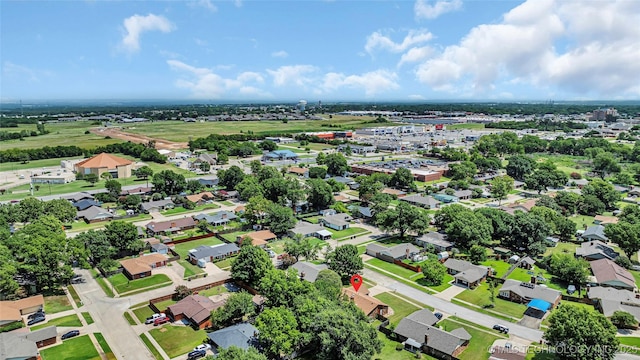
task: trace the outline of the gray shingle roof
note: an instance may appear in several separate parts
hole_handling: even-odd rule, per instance
[[[446,268],[459,272],[454,275],[455,278],[471,283],[481,280],[487,273],[487,268],[480,266],[475,265],[469,262],[463,260],[453,259],[449,258],[444,264]]]
[[[552,304],[556,303],[556,302],[561,295],[559,291],[537,285],[532,284],[528,286],[521,286],[522,282],[510,279],[507,279],[502,286],[499,291],[504,292],[508,291],[516,294],[522,298],[529,300],[535,299],[539,299],[543,300]]]
[[[309,262],[299,261],[292,265],[291,268],[295,269],[302,278],[310,282],[315,282],[320,271],[329,268],[326,264],[317,265]]]
[[[604,231],[604,226],[600,225],[596,225],[588,227],[582,235],[583,239],[608,241],[608,239],[605,234]]]
[[[613,260],[619,256],[619,255],[613,248],[598,240],[588,241],[581,243],[581,246],[576,249],[576,256],[581,257],[593,258],[596,257],[602,257],[607,258]]]
[[[226,256],[231,253],[239,251],[241,249],[234,243],[226,243],[212,246],[200,246],[190,251],[189,252],[189,256],[197,260],[204,258],[212,257],[217,258],[217,257]]]
[[[425,196],[427,197],[417,194],[413,195],[409,195],[399,199],[399,200],[408,202],[413,204],[417,204],[421,206],[426,206],[430,207],[435,206],[439,204],[439,202],[432,197],[430,196]]]
[[[100,207],[96,206],[92,206],[84,210],[77,212],[77,218],[83,218],[88,220],[103,219],[113,218],[115,216],[106,210]]]
[[[168,205],[172,205],[174,204],[172,200],[156,200],[158,201],[153,201],[141,203],[140,206],[141,206],[143,210],[147,211],[154,208],[159,208],[164,207]]]
[[[24,334],[26,339],[34,342],[38,342],[57,337],[57,326],[50,326],[45,328]]]
[[[235,346],[247,350],[255,341],[255,337],[258,333],[258,331],[253,325],[246,323],[241,323],[213,332],[207,334],[208,338],[219,348],[227,349],[231,346]]]
[[[206,221],[210,224],[216,224],[231,221],[237,219],[237,215],[235,213],[228,211],[221,211],[211,214],[199,214],[194,216],[194,220],[200,220],[204,219]]]
[[[296,234],[301,234],[305,236],[313,236],[313,234],[323,230],[325,229],[322,226],[318,224],[314,224],[303,221],[299,221],[295,226],[295,227],[289,230],[291,233]]]
[[[35,357],[38,355],[38,351],[35,342],[26,339],[14,333],[0,333],[0,359],[9,359],[16,358],[18,359]]]

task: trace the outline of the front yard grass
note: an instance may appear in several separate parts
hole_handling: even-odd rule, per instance
[[[162,284],[171,285],[172,283],[168,276],[164,274],[158,274],[143,278],[134,280],[129,280],[124,274],[120,273],[109,277],[108,279],[111,283],[117,292],[121,294],[126,292],[152,287],[158,286]]]
[[[172,299],[168,299],[160,302],[155,303],[156,308],[161,312],[164,312],[167,308],[167,307],[176,303],[178,302]]]
[[[95,269],[91,269],[91,271],[92,275],[102,289],[108,297],[114,297],[114,294],[106,279],[96,270]]]
[[[361,235],[368,233],[369,233],[369,231],[363,228],[356,227],[352,227],[342,230],[338,231],[327,227],[324,228],[332,233],[332,238],[338,240],[345,238],[348,238]]]
[[[44,309],[47,314],[52,314],[73,309],[72,305],[71,305],[67,296],[65,295],[55,295],[53,296],[48,296],[44,297]]]
[[[94,323],[94,321],[89,312],[83,312],[81,313],[83,317],[87,323],[89,325]]]
[[[164,360],[164,358],[163,357],[151,342],[145,333],[143,333],[139,335],[141,339],[146,346],[152,354],[156,360]]]
[[[393,311],[393,315],[389,316],[388,318],[391,324],[397,325],[400,321],[402,319],[412,313],[420,309],[420,308],[412,304],[389,293],[383,293],[373,296],[376,298],[387,304]]]
[[[413,271],[385,261],[377,258],[373,258],[365,262],[371,265],[382,269],[404,278],[408,280],[413,280],[412,276],[416,275],[417,273]]]
[[[491,354],[487,351],[490,347],[499,337],[491,334],[484,331],[478,330],[470,326],[466,326],[451,320],[446,319],[439,322],[443,330],[450,331],[463,327],[471,336],[471,339],[467,348],[462,353],[458,355],[458,358],[462,360],[471,360],[488,359]]]
[[[88,335],[85,335],[66,340],[61,344],[39,351],[43,360],[75,360],[79,359],[88,360],[100,360],[101,358]]]
[[[473,304],[482,308],[491,304],[490,295],[487,283],[483,282],[482,284],[473,290],[467,289],[454,298]],[[527,309],[525,305],[508,301],[497,297],[497,292],[496,290],[495,306],[489,309],[496,312],[501,313],[514,318],[522,318],[525,311]]]
[[[441,292],[452,286],[452,282],[455,278],[453,276],[447,273],[446,272],[440,285],[434,286],[428,286],[432,289],[436,291]]]
[[[198,274],[204,273],[204,270],[196,265],[191,264],[188,260],[181,259],[177,261],[185,270],[183,276],[185,279]]]
[[[227,269],[231,267],[232,263],[235,259],[235,256],[233,256],[217,262],[214,264],[219,268],[223,270]]]
[[[170,358],[173,358],[189,352],[196,346],[202,343],[202,342],[206,337],[206,332],[203,330],[195,330],[188,326],[180,326],[166,325],[159,328],[155,328],[149,331],[149,333],[163,349]]]
[[[193,209],[187,209],[181,206],[175,207],[174,208],[163,211],[160,213],[166,216],[175,215],[183,213],[197,212],[202,211],[214,209],[217,209],[221,207],[220,205],[213,203],[209,203],[211,204],[205,204],[197,206]]]
[[[79,327],[83,325],[80,320],[76,314],[66,316],[50,320],[45,323],[40,324],[35,326],[32,326],[31,329],[33,331],[47,327],[51,326],[68,327]]]
[[[73,286],[74,285],[69,285],[67,288],[68,291],[76,305],[76,306],[80,307],[82,304],[82,302],[77,292]]]
[[[148,306],[144,306],[136,309],[133,309],[132,311],[140,323],[144,323],[146,319],[152,315],[153,315],[154,311]]]

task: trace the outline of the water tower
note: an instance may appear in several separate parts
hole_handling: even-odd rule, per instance
[[[297,109],[301,112],[304,112],[306,108],[307,102],[306,100],[300,100],[297,105]]]

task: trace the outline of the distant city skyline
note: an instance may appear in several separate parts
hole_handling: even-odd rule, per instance
[[[543,0],[505,1],[420,0],[412,1],[220,1],[204,0],[182,1],[7,1],[1,1],[0,98],[1,102],[78,100],[101,101],[116,99],[210,102],[269,102],[306,100],[310,103],[343,101],[368,102],[569,100],[640,100],[640,1],[622,0],[580,1]]]

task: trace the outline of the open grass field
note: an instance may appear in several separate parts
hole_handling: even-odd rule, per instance
[[[162,274],[156,274],[149,277],[133,280],[129,280],[124,274],[120,273],[109,277],[108,279],[111,283],[117,292],[121,294],[126,292],[133,291],[150,287],[158,286],[162,284],[171,285],[172,283],[170,279],[166,275]]]
[[[485,129],[485,125],[484,124],[472,123],[466,123],[462,124],[450,124],[446,125],[446,129],[449,130],[458,130],[463,129],[480,130]]]
[[[402,319],[412,313],[420,309],[420,308],[392,294],[388,293],[382,293],[374,296],[376,298],[387,304],[393,311],[393,315],[388,316],[390,323],[397,325],[400,321]]]
[[[578,246],[578,244],[566,242],[560,242],[554,247],[548,247],[543,255],[545,257],[549,256],[556,253],[575,254],[575,251]]]
[[[202,343],[203,340],[206,339],[206,332],[203,330],[195,330],[187,326],[173,326],[169,324],[161,327],[150,330],[149,333],[160,345],[170,358],[173,358],[191,351],[194,347]]]
[[[123,140],[113,139],[105,139],[105,137],[92,134],[86,134],[84,132],[97,125],[93,125],[89,122],[67,122],[63,123],[45,123],[45,129],[51,133],[44,135],[24,138],[24,141],[17,140],[4,141],[0,143],[1,148],[6,149],[19,148],[17,149],[39,148],[45,146],[77,146],[83,148],[92,148],[120,142]],[[34,130],[36,125],[28,124],[20,124],[17,130]]]
[[[46,296],[44,299],[45,304],[44,305],[45,312],[48,314],[52,314],[63,311],[70,310],[73,308],[68,299],[67,295],[56,295],[54,296]]]
[[[576,223],[577,230],[584,230],[588,227],[594,225],[593,220],[594,222],[594,216],[580,215],[575,215],[568,218],[575,223]]]
[[[66,316],[50,320],[45,323],[30,327],[32,331],[33,331],[47,327],[51,326],[68,327],[79,327],[83,325],[77,315],[74,314]]]
[[[43,360],[100,360],[101,358],[98,352],[95,348],[89,336],[85,335],[66,340],[61,344],[39,351]]]
[[[578,163],[587,159],[586,157],[580,156],[563,155],[559,154],[554,154],[551,156],[548,154],[534,154],[533,157],[537,162],[543,162],[547,160],[551,160],[556,166],[560,170],[564,172],[568,175],[573,172],[576,172],[583,175],[590,169]]]
[[[185,279],[191,276],[199,274],[204,273],[204,270],[197,266],[192,264],[188,261],[184,259],[180,259],[179,261],[178,259],[178,264],[182,266],[185,270],[183,276]]]
[[[470,326],[459,323],[451,320],[445,319],[440,322],[441,328],[447,331],[451,331],[461,327],[463,328],[472,336],[468,346],[462,353],[458,355],[458,358],[462,360],[473,360],[488,359],[490,355],[488,351],[489,348],[499,337],[488,332],[482,331]]]
[[[83,157],[67,157],[65,158],[46,159],[40,160],[33,160],[23,164],[24,163],[18,162],[0,163],[0,172],[9,171],[14,171],[30,169],[40,169],[44,167],[59,167],[62,160],[69,160],[80,159]],[[0,148],[5,149],[1,147],[1,145]]]

